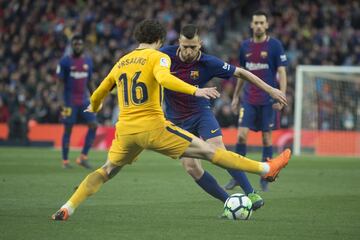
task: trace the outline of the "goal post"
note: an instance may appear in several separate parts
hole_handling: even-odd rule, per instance
[[[296,68],[295,102],[294,117],[294,137],[293,148],[295,156],[300,154],[309,151],[318,155],[360,156],[360,67],[340,66],[323,66],[301,65]]]

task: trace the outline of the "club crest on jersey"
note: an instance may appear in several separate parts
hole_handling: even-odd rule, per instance
[[[83,64],[83,68],[84,70],[88,70],[89,68],[88,64]]]
[[[268,52],[266,51],[262,51],[261,50],[260,55],[262,58],[266,58],[268,56]]]
[[[199,71],[197,70],[193,71],[190,71],[190,78],[194,80],[198,78],[199,78]]]

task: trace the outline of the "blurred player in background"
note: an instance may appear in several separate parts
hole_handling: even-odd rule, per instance
[[[165,46],[159,50],[170,56],[172,62],[171,69],[172,74],[173,74],[187,83],[199,87],[203,87],[213,78],[229,79],[233,76],[241,76],[245,79],[251,81],[245,71],[237,68],[213,56],[202,53],[200,50],[202,42],[199,35],[199,29],[194,25],[189,24],[184,26],[180,33],[179,46]],[[212,111],[209,100],[199,98],[165,89],[164,93],[166,106],[165,110],[166,118],[178,126],[190,132],[217,147],[225,149],[222,137],[222,133],[219,125]],[[217,182],[213,176],[202,168],[200,160],[191,158],[181,158],[182,165],[200,187],[212,196],[224,202],[225,202],[229,195]],[[230,169],[226,170],[239,182],[246,195],[252,200],[254,210],[260,208],[264,203],[263,199],[255,192],[244,172]],[[259,78],[254,81],[261,81]]]
[[[70,56],[65,56],[61,59],[57,68],[59,91],[63,93],[63,103],[62,114],[64,126],[64,132],[62,142],[62,150],[63,168],[71,168],[68,157],[70,140],[73,125],[76,123],[79,118],[80,118],[88,124],[88,130],[83,148],[80,156],[76,159],[76,163],[86,168],[90,169],[91,167],[88,161],[88,153],[94,140],[97,127],[96,117],[94,113],[84,112],[90,102],[89,100],[90,94],[89,89],[91,89],[90,83],[93,67],[92,61],[88,56],[84,56],[84,43],[83,39],[80,35],[76,35],[71,39],[72,53]]]
[[[124,56],[116,63],[111,71],[91,96],[91,103],[86,111],[98,112],[101,108],[104,99],[115,85],[118,92],[118,103],[121,109],[116,127],[115,137],[110,148],[107,161],[102,167],[91,173],[86,177],[69,200],[51,217],[55,220],[67,220],[79,205],[90,196],[98,191],[103,184],[114,176],[127,164],[133,163],[144,149],[152,150],[174,158],[185,157],[197,158],[209,160],[214,164],[224,167],[238,169],[262,175],[269,181],[275,180],[281,169],[286,166],[290,158],[290,150],[286,150],[276,158],[266,163],[257,162],[220,148],[214,147],[170,122],[166,120],[161,106],[162,102],[162,87],[187,94],[209,99],[219,97],[219,93],[213,88],[198,88],[184,82],[170,74],[171,60],[167,55],[158,51],[166,37],[166,30],[159,22],[152,20],[144,20],[136,26],[134,35],[139,44],[138,48]],[[275,88],[272,95],[286,105],[286,97]],[[265,84],[269,90],[273,88]],[[253,79],[257,78],[250,73]]]
[[[244,41],[240,49],[240,53],[239,57],[240,65],[260,78],[273,87],[279,88],[283,94],[286,94],[287,79],[286,74],[287,59],[282,45],[280,41],[267,35],[268,24],[268,17],[266,13],[261,11],[256,11],[252,16],[251,28],[253,33],[252,38]],[[247,151],[247,138],[249,130],[258,131],[262,131],[263,148],[262,155],[262,161],[272,157],[273,153],[272,142],[272,130],[278,129],[277,111],[281,111],[285,105],[276,101],[267,93],[250,82],[246,81],[239,116],[238,141],[236,145],[236,153],[245,156]],[[235,112],[239,110],[239,101],[241,89],[244,83],[243,79],[238,79],[237,85],[233,96],[232,107]],[[240,184],[234,179],[233,179],[224,187],[229,190]],[[260,185],[263,191],[268,191],[268,182],[261,178]]]

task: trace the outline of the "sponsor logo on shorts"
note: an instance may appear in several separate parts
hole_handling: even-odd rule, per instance
[[[219,128],[209,131],[213,134],[216,133],[219,129]]]

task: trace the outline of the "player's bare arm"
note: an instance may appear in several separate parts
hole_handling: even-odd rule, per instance
[[[244,83],[244,80],[240,78],[237,78],[237,83],[234,92],[232,100],[231,106],[233,113],[237,114],[239,109],[240,94],[242,87]]]
[[[235,77],[243,79],[248,81],[252,83],[261,89],[269,94],[273,99],[286,106],[287,106],[287,102],[286,97],[284,93],[278,89],[272,87],[266,83],[258,77],[250,72],[244,69],[237,67],[235,70],[234,75]]]
[[[212,87],[210,88],[198,88],[195,93],[194,96],[198,97],[202,97],[208,99],[215,99],[219,97],[220,97],[220,93],[216,90],[216,87]]]
[[[284,66],[280,66],[277,71],[279,79],[279,84],[280,90],[285,96],[286,94],[287,83],[286,68]],[[278,102],[278,103],[273,104],[273,108],[276,110],[281,111],[284,106],[284,105]]]

